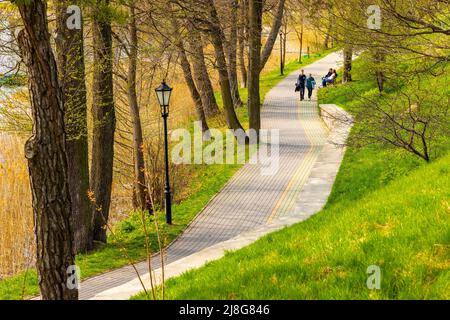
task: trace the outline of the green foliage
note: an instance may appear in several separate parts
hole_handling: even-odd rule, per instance
[[[0,86],[11,87],[26,86],[27,84],[27,77],[24,75],[1,75],[0,73]]]
[[[411,145],[417,150],[423,153],[422,137],[416,134],[411,141],[411,129],[420,133],[426,127],[425,142],[430,158],[434,159],[445,154],[450,148],[447,138],[450,134],[450,111],[448,103],[450,98],[449,77],[450,66],[437,64],[433,64],[433,71],[421,62],[417,65],[410,62],[397,63],[395,68],[408,76],[389,77],[384,86],[384,90],[380,94],[371,65],[371,56],[365,52],[360,58],[354,61],[352,70],[353,82],[326,88],[319,91],[320,100],[324,103],[335,103],[355,115],[357,124],[353,130],[354,134],[350,137],[349,144],[358,147],[373,144],[388,145],[392,151],[393,143],[388,143],[387,140],[398,142],[402,140],[406,142],[412,141]],[[423,72],[424,67],[429,72]]]

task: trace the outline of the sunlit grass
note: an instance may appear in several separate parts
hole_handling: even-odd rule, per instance
[[[223,259],[210,263],[198,270],[190,271],[179,277],[168,280],[165,292],[168,299],[448,299],[450,276],[449,251],[450,205],[450,155],[430,165],[424,165],[407,176],[399,178],[356,200],[334,202],[321,212],[304,222],[265,237],[253,244],[236,252],[227,254]],[[367,269],[371,264],[381,267],[381,290],[369,290],[366,285]],[[362,183],[354,182],[353,187],[356,193],[371,178],[368,174]],[[349,163],[346,169],[340,172],[338,179],[342,179],[351,167]],[[337,185],[334,192],[341,192]],[[352,194],[351,189],[346,192]]]

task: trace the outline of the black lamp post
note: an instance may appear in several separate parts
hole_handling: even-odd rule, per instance
[[[283,34],[281,30],[279,34],[280,38],[280,69],[281,75],[284,75],[284,69],[283,52]]]
[[[165,156],[165,176],[166,180],[165,187],[165,199],[166,221],[167,224],[172,224],[171,198],[170,182],[169,177],[169,166],[168,143],[168,137],[167,120],[169,113],[169,104],[172,91],[172,88],[163,81],[161,85],[157,88],[155,90],[161,109],[161,114],[164,120]]]

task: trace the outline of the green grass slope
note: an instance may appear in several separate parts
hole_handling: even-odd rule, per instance
[[[436,299],[448,299],[450,276],[449,244],[450,240],[450,155],[434,163],[425,165],[406,176],[400,178],[358,199],[336,202],[306,221],[263,238],[252,245],[227,255],[223,259],[210,263],[201,269],[188,272],[182,276],[168,281],[166,291],[168,299]],[[381,267],[381,290],[369,290],[366,285],[367,269],[371,264]],[[356,193],[360,190],[355,184]]]

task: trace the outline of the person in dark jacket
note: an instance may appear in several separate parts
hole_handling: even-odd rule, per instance
[[[304,99],[305,90],[306,82],[306,75],[304,74],[304,70],[301,70],[301,73],[298,78],[297,81],[296,85],[298,89],[299,92],[300,90],[300,100],[303,101]]]
[[[327,77],[326,75],[322,80],[322,86],[325,87],[326,87],[328,83],[333,84],[338,75],[337,74],[336,70],[330,69],[331,71],[331,75]]]
[[[312,94],[316,84],[315,80],[312,76],[312,74],[309,74],[308,78],[306,80],[306,87],[308,91],[308,99],[311,100]]]
[[[333,73],[333,69],[331,67],[328,72],[325,76],[322,77],[322,80],[329,78]]]

